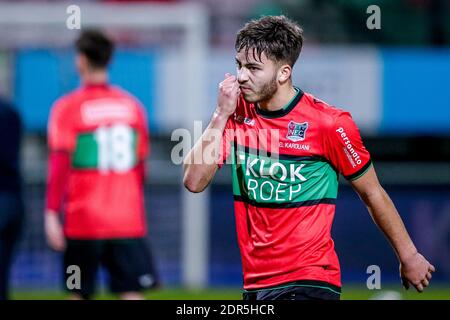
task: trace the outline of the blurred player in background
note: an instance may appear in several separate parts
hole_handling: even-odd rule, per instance
[[[145,160],[149,152],[149,137],[145,110],[137,99],[125,91],[109,84],[107,68],[114,49],[114,43],[100,31],[88,30],[82,33],[76,42],[76,63],[82,84],[80,88],[59,99],[52,108],[48,128],[49,161],[48,184],[45,218],[45,228],[48,243],[54,250],[64,251],[64,275],[68,266],[75,265],[81,269],[81,288],[70,290],[74,299],[89,299],[94,292],[97,271],[100,265],[107,269],[110,277],[110,289],[122,299],[143,299],[142,290],[155,287],[158,283],[146,238],[147,231],[144,198]],[[60,212],[64,212],[64,228],[60,219]]]
[[[10,268],[12,264],[13,251],[19,240],[22,228],[24,215],[24,210],[22,194],[22,184],[20,170],[20,151],[22,131],[22,126],[20,118],[15,109],[6,101],[0,98],[0,199],[0,300],[4,300],[8,299],[9,285],[9,278]]]
[[[363,200],[374,220],[390,241],[400,262],[400,272],[405,288],[411,283],[420,293],[429,283],[434,267],[416,250],[393,203],[379,183],[368,152],[363,145],[357,126],[348,112],[331,106],[293,86],[291,79],[292,69],[300,53],[303,43],[302,28],[284,16],[273,16],[249,22],[237,35],[235,46],[236,52],[237,76],[227,74],[219,87],[218,103],[210,123],[200,140],[185,158],[184,184],[191,192],[202,192],[228,156],[232,157],[233,187],[237,233],[243,264],[245,300],[267,300],[340,299],[341,285],[340,267],[331,235],[338,185],[338,172],[345,177]],[[194,163],[194,159],[203,159],[203,163]]]

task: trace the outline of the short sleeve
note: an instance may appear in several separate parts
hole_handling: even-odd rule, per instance
[[[146,111],[142,105],[138,104],[138,112],[139,116],[138,123],[139,123],[138,128],[138,139],[137,152],[139,160],[144,160],[149,155],[150,151],[150,138],[149,129]]]
[[[48,142],[50,151],[58,151],[73,152],[75,148],[76,144],[76,134],[74,128],[75,126],[73,122],[75,120],[70,117],[69,111],[70,113],[69,106],[62,100],[58,100],[54,105],[51,110],[50,117],[48,125]]]
[[[221,168],[230,154],[232,142],[234,135],[234,116],[230,116],[230,117],[227,121],[222,137],[220,150],[219,155],[219,160],[218,164],[219,168]]]
[[[348,180],[354,180],[360,177],[368,170],[371,165],[371,160],[370,155],[363,144],[362,138],[358,129],[349,112],[344,112],[337,117],[329,131],[325,140],[326,142],[325,150],[328,159],[337,170]]]

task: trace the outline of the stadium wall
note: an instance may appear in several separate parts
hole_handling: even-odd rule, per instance
[[[450,101],[448,97],[450,66],[450,49],[433,50],[411,49],[390,49],[334,47],[315,47],[305,50],[295,68],[294,83],[325,101],[350,111],[365,135],[386,134],[402,135],[409,134],[450,134]],[[182,125],[183,102],[185,98],[182,79],[195,79],[195,76],[185,75],[176,51],[161,51],[138,49],[127,49],[118,52],[111,68],[111,81],[123,86],[139,97],[149,111],[151,129],[156,133],[167,134]],[[13,97],[23,116],[28,129],[34,132],[44,131],[50,107],[57,97],[78,85],[72,61],[73,53],[66,51],[36,49],[19,51],[16,55],[13,74],[15,81]],[[213,50],[207,62],[209,82],[207,94],[211,112],[215,104],[217,84],[222,80],[224,73],[235,70],[233,52]],[[207,120],[210,115],[206,113],[203,120]]]

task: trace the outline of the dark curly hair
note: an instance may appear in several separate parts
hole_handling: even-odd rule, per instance
[[[87,58],[90,65],[94,68],[106,68],[110,60],[114,50],[114,42],[105,34],[99,30],[93,29],[85,29],[80,35],[76,41],[75,45],[78,52],[84,54]]]
[[[251,49],[255,58],[261,60],[261,54],[263,53],[270,59],[279,63],[288,63],[292,68],[299,57],[303,43],[303,29],[295,22],[282,15],[279,16],[265,16],[257,20],[253,20],[245,24],[243,28],[238,31],[235,44],[235,48],[237,52],[244,50],[247,56]]]

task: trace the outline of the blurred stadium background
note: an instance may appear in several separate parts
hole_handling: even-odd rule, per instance
[[[265,14],[285,14],[301,23],[306,37],[304,49],[294,70],[294,82],[303,89],[332,104],[351,111],[362,132],[366,146],[371,153],[381,181],[397,206],[416,245],[437,268],[429,293],[422,296],[401,292],[396,258],[389,245],[372,221],[363,204],[345,181],[341,182],[333,233],[341,263],[344,287],[344,299],[367,299],[384,292],[365,289],[368,265],[378,265],[381,269],[382,289],[394,290],[390,298],[413,298],[450,299],[450,2],[445,0],[246,0],[72,1],[0,1],[0,93],[10,98],[21,113],[26,129],[22,153],[22,167],[25,186],[26,226],[12,271],[13,294],[19,298],[60,298],[61,256],[46,247],[43,229],[43,217],[46,175],[46,125],[50,108],[55,99],[78,85],[73,59],[72,41],[79,31],[66,28],[67,6],[75,4],[81,8],[81,26],[100,25],[120,43],[111,70],[111,80],[135,94],[148,109],[152,146],[146,192],[149,227],[149,239],[163,284],[168,290],[150,294],[149,298],[174,299],[239,298],[242,278],[239,253],[236,241],[229,168],[220,170],[208,194],[190,196],[181,186],[181,166],[171,162],[172,147],[179,142],[170,138],[176,128],[193,129],[193,120],[208,120],[215,105],[216,89],[224,74],[234,70],[234,35],[246,20]],[[366,28],[367,7],[374,4],[381,8],[381,30],[370,30]],[[195,293],[185,288],[202,289]]]

